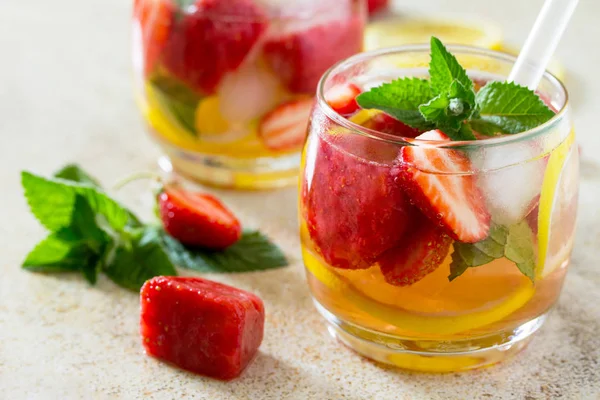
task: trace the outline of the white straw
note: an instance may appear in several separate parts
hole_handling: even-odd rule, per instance
[[[532,90],[536,89],[568,23],[579,0],[546,0],[521,51],[515,64],[509,76],[508,80],[526,86]]]

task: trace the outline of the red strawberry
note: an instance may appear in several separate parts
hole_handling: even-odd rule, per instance
[[[263,117],[260,123],[258,131],[258,135],[268,149],[275,150],[290,150],[301,147],[306,136],[307,125],[314,102],[313,98],[306,98],[308,99],[292,100],[281,104]]]
[[[387,8],[389,4],[389,0],[368,0],[368,11],[369,15],[371,15],[383,10]]]
[[[381,112],[377,114],[363,124],[362,125],[370,129],[380,132],[401,137],[410,138],[414,138],[418,136],[422,133],[420,130],[411,127],[399,121],[386,113]]]
[[[235,243],[241,237],[241,226],[239,221],[232,212],[228,209],[215,197],[209,194],[189,192],[175,186],[167,186],[158,198],[159,211],[165,230],[172,236],[185,245],[203,247],[213,249],[223,249]]]
[[[363,38],[364,20],[359,17],[353,17],[345,20],[331,20],[310,26],[289,26],[285,32],[278,36],[270,38],[264,45],[264,54],[267,62],[291,92],[296,93],[314,94],[319,80],[323,73],[335,63],[343,59],[361,51]]]
[[[329,89],[325,94],[325,100],[333,110],[342,115],[350,115],[357,111],[359,108],[356,98],[361,92],[361,89],[357,86],[351,83],[345,83],[336,85]]]
[[[181,368],[197,373],[220,379],[228,380],[237,377],[254,357],[263,339],[264,325],[264,306],[262,300],[253,294],[233,287],[199,278],[187,277],[168,277],[158,276],[144,283],[140,293],[141,303],[140,330],[145,350],[148,354],[171,363]]]
[[[457,150],[416,146],[405,146],[401,150],[392,174],[402,185],[407,195],[416,206],[432,221],[446,228],[451,236],[456,240],[467,243],[475,243],[487,237],[490,225],[491,217],[485,206],[484,198],[476,183],[475,176],[468,174],[473,170],[468,158]],[[431,140],[450,140],[447,136],[440,131],[434,130],[421,135],[416,139]]]
[[[171,30],[175,7],[170,0],[136,0],[134,7],[134,18],[140,24],[141,32],[142,50],[144,62],[144,73],[146,77],[152,72],[165,45]]]
[[[305,170],[306,175],[303,180],[302,195],[303,215],[307,223],[308,231],[316,250],[326,262],[334,267],[346,269],[362,269],[371,267],[379,255],[401,242],[416,210],[410,206],[400,187],[394,184],[389,178],[391,160],[395,158],[397,151],[392,145],[357,135],[330,135],[325,138],[316,133],[309,138],[306,149],[307,166]],[[379,163],[370,158],[365,159],[359,156],[370,154],[384,158],[390,155],[389,164]],[[392,147],[393,153],[389,154],[388,146]]]
[[[438,268],[448,254],[452,240],[441,227],[431,222],[427,218],[421,217],[415,225],[415,230],[410,232],[403,243],[399,246],[383,253],[377,260],[386,281],[394,286],[406,286],[414,284]]]
[[[168,70],[201,94],[213,94],[226,73],[236,69],[240,66],[250,51],[268,28],[268,19],[261,10],[250,0],[196,0],[193,6],[181,11],[182,14],[178,17],[163,54],[163,61]]]

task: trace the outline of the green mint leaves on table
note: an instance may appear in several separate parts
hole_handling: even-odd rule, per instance
[[[91,285],[96,282],[98,273],[102,272],[121,287],[137,291],[146,280],[158,275],[178,275],[174,265],[203,272],[241,272],[271,269],[288,265],[285,257],[279,248],[258,231],[245,231],[240,241],[223,251],[213,251],[187,248],[170,236],[158,225],[144,224],[129,210],[106,194],[96,180],[76,165],[69,165],[58,171],[53,178],[46,178],[27,172],[22,172],[22,183],[27,201],[33,214],[50,233],[26,257],[22,267],[28,270],[47,273],[62,272],[80,272]]]
[[[535,93],[527,88],[508,82],[490,82],[475,94],[474,84],[456,58],[445,47],[439,39],[431,37],[431,59],[429,69],[429,79],[401,78],[372,89],[359,95],[356,100],[363,109],[378,109],[387,113],[409,126],[423,130],[440,129],[453,140],[475,140],[474,131],[484,135],[513,134],[525,131],[540,125],[549,120],[554,114]]]
[[[286,265],[286,258],[279,248],[273,245],[265,235],[258,231],[244,231],[239,241],[222,251],[210,251],[187,248],[161,229],[159,233],[163,246],[174,263],[182,267],[206,273],[213,272],[243,272],[255,270],[266,270]]]
[[[522,221],[509,227],[492,224],[489,235],[486,239],[475,244],[455,242],[450,269],[449,281],[451,281],[464,273],[468,268],[477,267],[489,263],[498,258],[505,257],[516,264],[520,271],[533,282],[535,278],[535,274],[536,258],[534,252],[533,232],[526,221]]]

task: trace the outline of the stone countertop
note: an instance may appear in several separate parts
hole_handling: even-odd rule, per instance
[[[266,335],[258,357],[239,380],[227,384],[179,371],[144,355],[138,337],[138,297],[103,279],[92,289],[78,276],[46,276],[22,271],[19,266],[25,255],[45,233],[28,211],[19,186],[19,170],[27,169],[46,175],[69,160],[80,163],[107,184],[135,171],[156,169],[157,147],[145,136],[143,125],[133,101],[129,51],[129,0],[0,0],[0,178],[4,189],[0,202],[0,397],[11,399],[169,399],[174,398],[227,399],[600,399],[600,217],[597,200],[600,196],[600,166],[595,151],[600,152],[600,135],[594,127],[600,106],[600,53],[598,49],[600,4],[594,0],[582,0],[558,53],[566,65],[579,140],[583,148],[579,228],[573,262],[559,304],[531,346],[519,357],[500,366],[461,374],[419,374],[381,368],[332,340],[310,300],[301,263],[297,230],[295,189],[261,193],[218,192],[248,226],[260,227],[283,247],[293,262],[289,268],[267,272],[209,277],[255,292],[264,299],[267,308]],[[412,12],[461,10],[491,18],[503,26],[508,40],[521,44],[543,0],[506,0],[499,2],[476,0],[403,0],[395,4],[400,10]],[[148,217],[150,199],[139,194],[148,188],[137,183],[119,193],[121,200]]]

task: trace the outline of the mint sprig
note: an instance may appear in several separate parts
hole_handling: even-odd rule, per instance
[[[188,249],[157,226],[143,223],[129,210],[111,198],[100,187],[97,180],[75,165],[70,165],[57,172],[58,177],[46,178],[27,172],[22,172],[22,183],[27,201],[34,216],[50,231],[49,235],[30,252],[23,263],[23,268],[31,271],[48,273],[63,272],[81,272],[90,285],[96,283],[98,273],[102,272],[117,284],[125,288],[137,291],[146,280],[158,275],[177,275],[175,265],[204,272],[239,272],[281,267],[287,265],[287,261],[279,248],[259,232],[245,233],[240,241],[221,253],[204,249]]]
[[[482,241],[473,244],[457,242],[454,243],[454,251],[452,254],[452,261],[450,265],[450,274],[448,277],[450,281],[454,280],[465,272],[468,268],[472,268],[487,264],[496,259],[504,257],[515,263],[518,269],[533,282],[535,278],[535,271],[536,261],[534,252],[533,233],[526,221],[522,221],[509,227],[495,224],[491,225],[489,236]]]
[[[175,264],[185,268],[207,273],[222,272],[229,272],[233,273],[273,269],[288,265],[285,256],[278,247],[274,246],[266,236],[258,231],[244,231],[239,241],[222,251],[210,251],[186,247],[162,230],[158,231],[168,255]]]
[[[456,58],[446,48],[439,39],[431,37],[431,58],[429,66],[429,80],[413,78],[401,78],[374,88],[357,96],[357,102],[364,109],[377,109],[385,112],[407,125],[421,130],[440,129],[453,140],[476,140],[473,130],[483,135],[514,134],[531,129],[548,121],[554,114],[535,93],[527,88],[508,82],[490,82],[476,93],[474,84]]]
[[[371,108],[381,110],[412,127],[420,129],[429,129],[433,127],[419,111],[419,106],[429,100],[433,95],[428,81],[424,79],[412,78],[401,78],[374,88],[367,92],[362,93],[356,98],[362,108]]]

